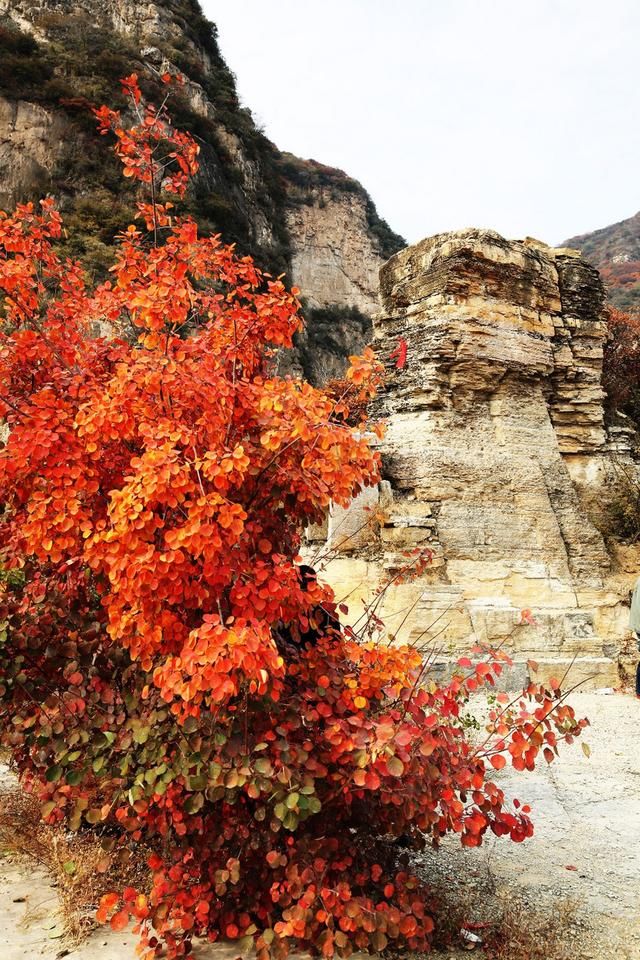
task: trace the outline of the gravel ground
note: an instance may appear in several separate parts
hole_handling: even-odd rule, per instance
[[[573,919],[567,926],[575,960],[640,960],[640,701],[631,695],[576,692],[570,699],[578,716],[587,716],[592,723],[582,737],[592,750],[587,759],[578,743],[561,749],[561,756],[549,767],[545,762],[532,774],[504,770],[496,777],[507,794],[531,805],[535,835],[521,845],[493,837],[478,849],[461,848],[451,836],[437,852],[429,851],[420,857],[420,873],[452,887],[452,894],[469,902],[476,914],[468,919],[481,920],[495,912],[496,900],[505,897],[553,919],[566,900],[576,905]]]
[[[589,716],[592,725],[584,738],[592,750],[588,760],[578,745],[563,750],[559,760],[530,774],[499,773],[499,778],[509,794],[531,804],[536,834],[522,845],[492,838],[480,850],[464,850],[450,837],[439,850],[419,854],[416,864],[423,875],[448,891],[454,901],[468,903],[469,920],[483,920],[494,915],[503,897],[554,920],[567,900],[575,904],[574,918],[565,926],[573,960],[640,960],[640,700],[630,696],[595,693],[576,694],[570,699],[579,715]],[[130,960],[134,954],[133,937],[98,930],[81,947],[73,950],[61,940],[55,891],[43,870],[6,856],[0,862],[0,959],[7,960],[69,956],[77,960]],[[193,955],[201,960],[233,960],[234,949],[217,946],[200,949]],[[446,958],[469,955],[447,950]]]

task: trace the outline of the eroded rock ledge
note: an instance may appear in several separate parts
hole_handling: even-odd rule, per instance
[[[381,270],[382,311],[375,324],[376,348],[389,373],[375,412],[387,419],[387,434],[381,445],[385,478],[378,492],[367,491],[346,513],[330,517],[330,546],[338,550],[327,571],[341,596],[349,592],[355,603],[406,562],[403,550],[428,547],[433,558],[426,572],[413,582],[395,586],[385,593],[383,615],[389,630],[402,638],[434,646],[442,663],[478,638],[507,645],[516,661],[511,680],[526,680],[528,658],[539,661],[541,675],[561,674],[575,656],[573,680],[594,676],[593,685],[618,685],[618,651],[628,634],[626,600],[634,573],[615,570],[602,536],[589,517],[586,499],[601,496],[614,481],[613,448],[604,426],[601,379],[605,327],[603,287],[597,272],[573,250],[554,250],[534,240],[508,241],[493,232],[471,229],[432,237],[395,255]],[[401,337],[407,342],[407,364],[399,370],[389,358]],[[615,456],[633,467],[628,444],[616,437]],[[521,623],[523,607],[532,610],[536,624]]]

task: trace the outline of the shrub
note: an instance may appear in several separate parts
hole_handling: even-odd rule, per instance
[[[35,95],[40,88],[49,81],[53,72],[53,68],[34,39],[10,26],[0,26],[0,91],[10,97],[23,98],[28,95]]]
[[[300,323],[295,296],[214,238],[200,238],[193,220],[177,218],[160,192],[181,195],[198,164],[196,143],[143,101],[134,75],[123,82],[137,120],[127,129],[118,111],[97,110],[102,132],[114,132],[125,177],[143,184],[152,199],[137,206],[146,230],[132,225],[120,237],[111,281],[89,290],[77,265],[56,255],[62,223],[50,199],[0,218],[0,284],[7,327],[0,340],[0,411],[10,428],[1,456],[3,574],[0,595],[0,713],[3,739],[24,786],[41,802],[43,820],[79,831],[97,829],[108,852],[136,845],[149,851],[150,883],[106,893],[97,915],[118,931],[134,918],[146,955],[184,956],[194,935],[254,945],[261,960],[306,947],[327,957],[394,946],[426,950],[434,925],[430,895],[378,840],[382,836],[437,839],[452,830],[469,846],[478,846],[487,830],[520,842],[533,832],[528,806],[507,807],[503,791],[487,774],[510,761],[516,770],[532,769],[541,749],[548,762],[583,729],[557,688],[530,685],[521,703],[495,705],[485,742],[471,744],[462,712],[469,693],[499,676],[505,656],[495,653],[475,663],[463,657],[449,685],[437,687],[415,649],[389,647],[340,628],[331,591],[299,568],[299,527],[321,518],[331,498],[341,505],[377,478],[378,462],[362,432],[348,426],[352,408],[371,396],[380,373],[371,353],[352,358],[345,389],[336,400],[300,381],[273,376],[273,352],[289,346]],[[134,341],[91,336],[97,323],[134,329]]]
[[[636,422],[640,424],[640,313],[625,313],[610,306],[607,317],[609,335],[605,345],[603,363],[603,386],[606,391],[611,411],[618,410],[631,416]]]
[[[611,461],[614,470],[612,490],[609,497],[602,497],[602,491],[591,507],[594,517],[594,521],[605,537],[611,537],[629,543],[636,543],[640,538],[640,484],[628,464],[614,456]]]

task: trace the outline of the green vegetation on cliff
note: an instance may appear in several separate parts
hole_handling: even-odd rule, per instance
[[[142,62],[138,46],[104,22],[96,23],[89,13],[79,9],[71,13],[41,12],[34,19],[37,30],[47,36],[47,43],[39,42],[12,25],[0,27],[0,94],[9,99],[27,100],[65,113],[72,129],[48,184],[34,183],[29,198],[41,195],[43,187],[57,195],[76,239],[71,253],[81,254],[91,274],[102,273],[110,262],[109,247],[114,235],[130,221],[134,211],[135,190],[120,183],[115,159],[97,133],[89,105],[107,102],[120,107],[118,78],[138,69],[145,94],[158,101],[164,95],[158,76]],[[285,201],[284,186],[276,164],[277,150],[254,125],[250,113],[238,104],[233,77],[218,52],[214,26],[194,14],[190,29],[208,55],[206,76],[185,31],[184,45],[175,40],[159,53],[202,86],[215,105],[216,122],[195,111],[189,102],[188,90],[173,97],[172,112],[177,124],[197,136],[201,146],[202,172],[190,193],[186,206],[206,232],[219,232],[275,272],[285,271],[290,254],[283,212]],[[243,190],[237,162],[229,149],[237,139],[239,149],[257,168],[260,188],[249,199]],[[258,238],[255,223],[260,218],[268,223],[269,240]],[[194,4],[182,2],[179,6],[195,11]]]
[[[114,235],[130,222],[134,210],[135,192],[118,181],[115,161],[97,134],[89,106],[105,102],[120,107],[118,79],[137,70],[144,94],[158,101],[164,94],[157,71],[167,62],[184,73],[189,82],[182,93],[172,95],[171,111],[178,126],[194,134],[201,146],[201,170],[185,204],[205,232],[218,232],[275,274],[287,271],[292,253],[286,223],[286,207],[309,197],[309,190],[330,184],[332,191],[360,192],[365,204],[369,228],[385,259],[405,244],[378,215],[372,200],[360,184],[339,170],[281,154],[255,123],[250,111],[240,104],[233,75],[220,54],[216,27],[205,18],[196,0],[161,0],[156,4],[167,18],[152,47],[145,47],[137,36],[116,31],[103,6],[77,3],[72,9],[52,2],[46,7],[27,6],[37,40],[10,21],[0,27],[0,95],[9,100],[26,100],[65,114],[71,130],[47,184],[40,179],[20,199],[32,199],[47,190],[58,196],[75,240],[68,252],[81,256],[91,275],[103,274],[110,262],[109,248]]]

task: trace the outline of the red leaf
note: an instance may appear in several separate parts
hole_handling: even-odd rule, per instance
[[[400,338],[394,350],[390,355],[390,359],[396,359],[396,369],[401,370],[405,367],[407,358],[407,352],[408,348],[406,340],[404,338]]]
[[[113,930],[119,932],[123,931],[128,926],[129,920],[129,913],[127,909],[123,909],[111,916],[110,925]]]

